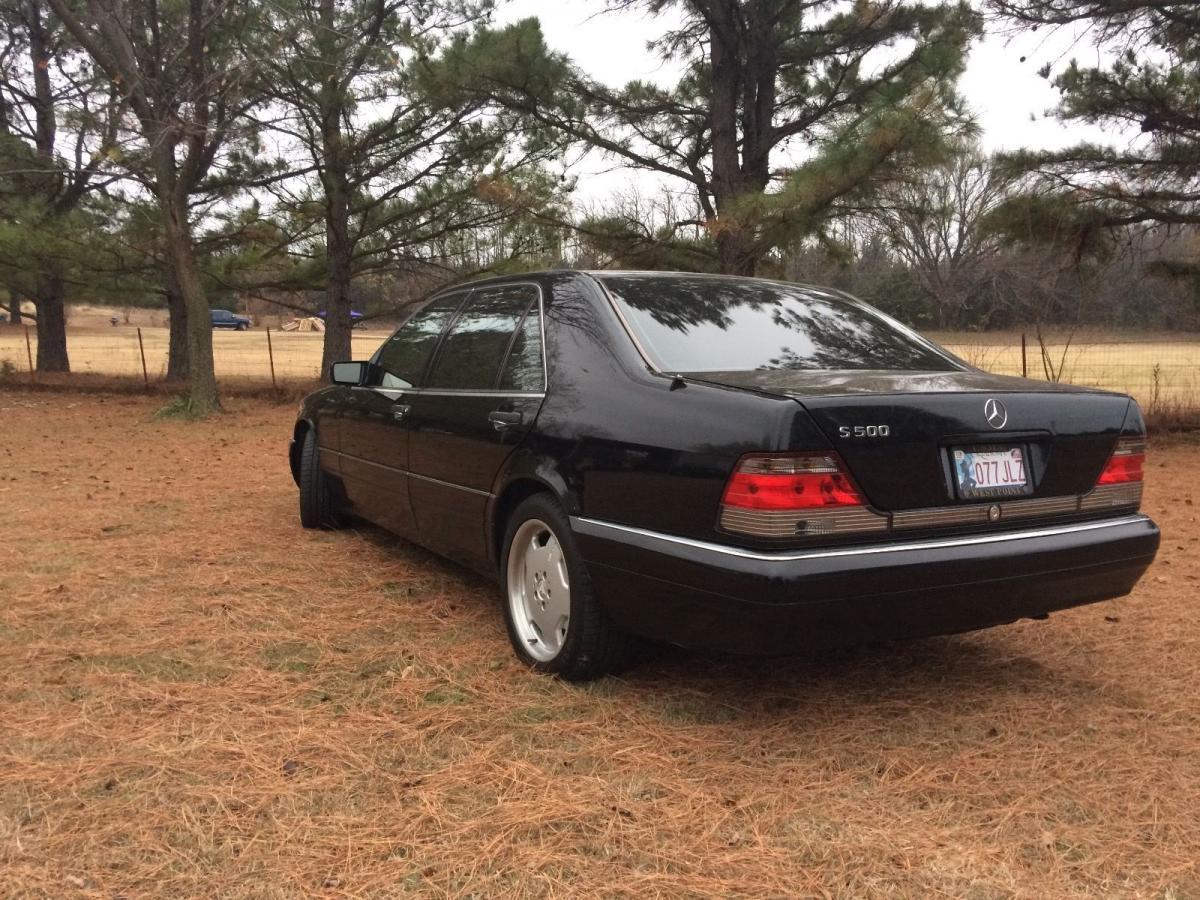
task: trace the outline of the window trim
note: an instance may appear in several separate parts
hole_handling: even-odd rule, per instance
[[[669,374],[657,365],[646,350],[618,304],[603,278],[592,275],[592,280],[596,284],[607,301],[609,306],[649,372],[658,375],[664,375]]]
[[[466,300],[458,306],[455,313],[443,331],[423,373],[420,387],[415,389],[431,395],[452,396],[471,396],[544,397],[549,387],[544,308],[544,296],[541,285],[533,281],[514,281],[472,287]],[[536,292],[541,338],[541,356],[543,376],[543,388],[539,391],[500,391],[499,384],[517,333],[534,305],[532,301],[528,304],[510,339],[492,380],[490,389],[470,388],[434,388],[426,386],[440,356],[446,340],[466,308],[471,294],[491,288],[506,288],[511,287],[532,287]],[[431,302],[439,298],[431,298]]]
[[[492,383],[492,390],[500,390],[501,382],[509,361],[518,336],[527,321],[529,313],[535,303],[531,300],[526,305],[520,316],[503,352]]]
[[[493,386],[495,390],[504,393],[511,393],[523,396],[541,393],[543,397],[549,385],[548,375],[545,319],[542,292],[539,285],[533,284],[537,291],[536,303],[539,331],[540,354],[543,378],[541,391],[504,391],[500,385],[509,361],[519,333],[523,329],[528,318],[535,306],[534,301],[528,304],[522,317],[514,331],[496,374]]]

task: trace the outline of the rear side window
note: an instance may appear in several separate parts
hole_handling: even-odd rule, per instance
[[[380,387],[391,388],[411,388],[418,382],[428,360],[446,326],[466,295],[457,293],[433,302],[418,312],[386,341],[379,351],[375,361],[383,371]]]
[[[526,318],[526,312],[536,305],[537,289],[528,285],[511,285],[477,290],[452,325],[437,355],[426,387],[453,390],[492,390],[518,328]]]
[[[961,367],[869,307],[831,291],[752,280],[695,277],[615,276],[602,279],[652,361],[664,372],[682,372],[780,370],[865,370],[954,371]]]
[[[540,392],[545,390],[545,376],[542,343],[542,328],[539,305],[535,302],[529,308],[523,321],[517,331],[502,373],[499,386],[501,390],[517,392]]]

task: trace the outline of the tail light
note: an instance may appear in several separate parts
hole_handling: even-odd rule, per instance
[[[1099,476],[1094,489],[1080,498],[1080,510],[1087,512],[1133,509],[1140,507],[1143,490],[1143,474],[1145,459],[1145,436],[1121,437]]]
[[[1141,437],[1124,437],[1119,439],[1116,447],[1107,462],[1097,481],[1097,485],[1122,484],[1143,481],[1143,472],[1145,461],[1145,439]]]
[[[867,508],[863,497],[847,473],[840,458],[833,453],[779,455],[751,454],[742,458],[729,479],[722,498],[720,523],[723,530],[760,537],[787,537],[887,530],[887,519]]]
[[[723,505],[751,509],[777,510],[823,508],[830,506],[863,506],[862,498],[844,471],[839,459],[833,453],[796,456],[748,456],[743,458],[727,484],[723,500]]]

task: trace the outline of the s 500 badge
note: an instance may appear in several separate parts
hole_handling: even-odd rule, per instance
[[[874,425],[839,426],[839,436],[843,438],[881,438],[889,436],[890,432],[890,426],[883,424]]]

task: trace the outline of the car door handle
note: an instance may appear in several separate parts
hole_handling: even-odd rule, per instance
[[[394,421],[402,421],[411,410],[411,406],[406,404],[398,404],[393,406],[392,417]]]
[[[520,411],[503,411],[498,410],[490,412],[488,418],[497,431],[503,431],[512,426],[516,426],[522,424],[523,416]]]

